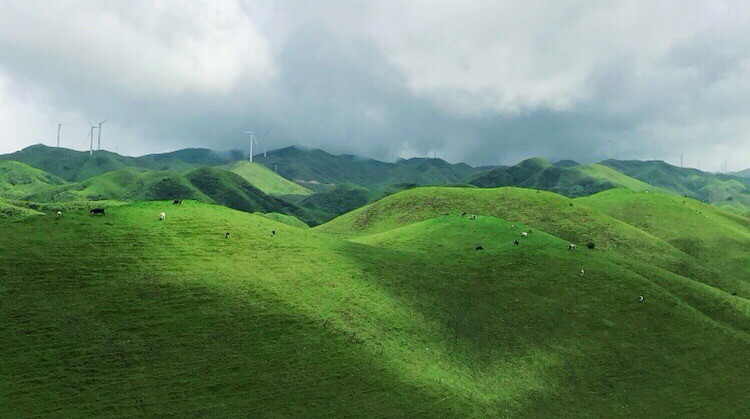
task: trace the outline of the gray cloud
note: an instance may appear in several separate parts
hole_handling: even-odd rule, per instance
[[[444,159],[478,164],[509,163],[534,155],[591,162],[617,154],[621,158],[661,158],[675,163],[683,153],[688,164],[716,170],[728,159],[730,169],[750,167],[750,108],[745,99],[750,91],[750,49],[744,41],[750,33],[748,5],[718,1],[556,2],[415,1],[411,2],[265,1],[161,1],[61,2],[0,0],[0,151],[11,151],[36,142],[52,143],[58,120],[64,123],[63,145],[86,149],[87,119],[111,119],[103,133],[106,148],[133,155],[194,145],[222,149],[244,146],[243,130],[270,131],[267,139],[272,148],[297,144],[387,159],[437,153]]]

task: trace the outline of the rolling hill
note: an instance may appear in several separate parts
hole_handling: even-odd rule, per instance
[[[48,188],[64,184],[66,182],[53,175],[19,162],[11,161],[0,161],[0,196],[15,198],[20,198]]]
[[[268,194],[275,195],[310,195],[312,192],[308,189],[298,184],[288,180],[278,175],[271,170],[261,164],[242,160],[228,164],[224,168],[229,171],[237,174],[259,189]]]
[[[265,165],[287,179],[311,182],[319,184],[351,184],[375,190],[382,189],[394,184],[407,183],[415,183],[421,185],[440,185],[462,183],[468,180],[477,170],[464,163],[451,164],[439,159],[415,158],[389,163],[352,155],[333,155],[318,149],[304,149],[297,147],[289,147],[271,151],[265,156],[255,156],[256,161]]]
[[[50,147],[39,144],[28,147],[14,153],[0,155],[0,160],[9,160],[18,161],[52,174],[68,181],[82,181],[108,172],[130,168],[137,169],[165,170],[183,172],[193,170],[201,166],[216,166],[228,164],[229,158],[209,149],[185,149],[167,153],[147,155],[140,157],[130,157],[103,150],[95,151],[92,156],[85,152],[62,148]]]
[[[499,167],[478,175],[471,180],[470,184],[481,187],[517,186],[551,191],[570,197],[587,196],[605,190],[618,187],[625,187],[635,190],[646,190],[655,188],[603,165],[578,165],[570,160],[554,164],[540,158],[532,158],[510,167]]]
[[[738,172],[732,173],[735,176],[746,178],[750,178],[750,168]]]
[[[672,256],[692,270],[692,257],[663,239],[594,209],[595,203],[527,189],[419,188],[401,192],[314,229],[300,229],[259,216],[193,201],[171,209],[164,223],[154,217],[169,201],[138,203],[112,208],[105,218],[71,212],[64,217],[36,216],[0,222],[0,248],[12,247],[14,252],[0,252],[0,339],[2,343],[0,400],[12,400],[3,409],[8,416],[207,416],[536,417],[685,416],[709,416],[719,412],[740,417],[750,414],[744,386],[750,371],[746,358],[750,345],[750,290],[741,288],[739,297],[661,267]],[[569,240],[595,238],[596,249],[566,250]],[[694,207],[673,206],[671,212],[713,209],[693,202]],[[517,247],[511,242],[531,227],[533,232]],[[479,213],[475,221],[457,214],[463,210]]]
[[[750,209],[750,179],[730,175],[707,173],[696,169],[676,167],[661,161],[629,161],[607,160],[601,163],[634,178],[676,193],[742,213]]]
[[[203,167],[184,174],[166,171],[154,171],[142,169],[124,169],[110,172],[75,183],[71,183],[40,189],[36,192],[25,196],[24,199],[31,202],[58,203],[111,200],[120,201],[143,201],[173,199],[193,199],[208,203],[213,203],[248,212],[277,212],[304,218],[304,213],[298,207],[264,193],[237,174],[214,167]]]

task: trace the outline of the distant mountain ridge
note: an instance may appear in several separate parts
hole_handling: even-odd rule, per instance
[[[747,211],[750,207],[750,179],[727,174],[717,174],[705,172],[691,168],[683,168],[671,165],[662,161],[612,160],[605,160],[601,164],[612,168],[631,177],[676,193],[726,208],[741,212]]]
[[[282,149],[267,152],[267,156],[255,156],[254,160],[265,165],[286,178],[301,181],[313,181],[323,184],[352,184],[372,189],[384,188],[392,184],[412,183],[423,185],[432,184],[437,185],[463,183],[479,171],[465,163],[452,164],[440,159],[422,158],[403,159],[390,163],[348,154],[334,155],[318,149],[307,150],[296,147],[287,147]]]
[[[642,182],[624,175],[607,167],[599,165],[581,165],[571,161],[565,161],[554,164],[540,158],[532,158],[510,167],[499,167],[478,175],[468,183],[481,187],[518,186],[555,192],[570,197],[587,196],[605,190],[618,187],[625,187],[635,190],[648,190],[650,186]]]

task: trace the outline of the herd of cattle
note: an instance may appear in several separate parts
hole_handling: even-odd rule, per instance
[[[105,208],[94,208],[90,210],[90,215],[105,215]],[[520,235],[523,238],[527,238],[532,232],[531,228],[527,231],[522,231]],[[166,217],[165,211],[159,214],[159,221],[164,221]],[[174,199],[172,205],[181,205],[183,201],[180,199]],[[568,250],[573,250],[576,248],[576,244],[570,243],[568,246]],[[475,251],[483,251],[484,247],[480,245],[475,247]],[[62,212],[58,210],[56,213],[56,218],[59,219],[62,217]],[[513,243],[516,247],[520,245],[520,241],[516,239]],[[469,218],[472,220],[476,220],[476,214],[471,214]],[[579,276],[584,276],[585,272],[583,268],[579,272]],[[638,297],[638,302],[643,302],[644,298],[642,295]],[[226,232],[224,237],[228,239],[230,236],[230,232]],[[469,214],[465,213],[461,213],[461,218],[466,216]],[[277,233],[274,229],[271,233],[272,237]],[[512,223],[511,228],[516,230],[516,225]],[[737,296],[734,292],[733,296]],[[444,214],[447,216],[450,214]]]

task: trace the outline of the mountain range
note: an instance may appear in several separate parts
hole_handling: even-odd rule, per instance
[[[390,163],[353,155],[333,155],[322,150],[287,147],[256,156],[253,163],[243,160],[241,154],[203,149],[187,149],[138,157],[129,157],[105,151],[85,152],[35,145],[14,153],[0,155],[0,196],[23,201],[48,202],[91,200],[141,200],[180,197],[218,203],[248,211],[269,211],[294,214],[313,224],[321,223],[393,193],[418,186],[431,185],[481,187],[515,186],[551,191],[570,197],[586,196],[613,188],[627,188],[638,191],[655,190],[686,196],[743,214],[750,211],[750,179],[737,174],[718,174],[673,166],[661,161],[636,161],[606,160],[598,164],[582,164],[569,160],[552,163],[540,158],[532,158],[511,166],[483,167],[476,168],[464,163],[452,164],[440,159],[420,158],[403,159]]]

